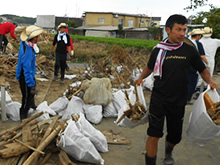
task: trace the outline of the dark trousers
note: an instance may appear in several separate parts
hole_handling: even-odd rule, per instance
[[[187,100],[190,101],[193,93],[195,92],[196,87],[198,79],[198,76],[197,71],[192,68],[190,68],[189,78],[188,83],[188,96]]]
[[[161,100],[154,96],[152,96],[151,99],[149,110],[149,127],[147,131],[147,135],[154,137],[162,137],[164,133],[164,121],[166,117],[167,134],[166,139],[170,143],[174,144],[178,144],[181,140],[182,137],[183,121],[185,110],[185,106],[183,105],[176,105],[163,103]]]
[[[28,87],[28,86],[25,81],[25,79],[23,74],[22,72],[20,78],[19,82],[22,95],[22,104],[20,108],[20,116],[22,119],[27,118],[28,112],[30,108],[34,108],[35,107],[34,96],[36,95],[31,94],[31,87]]]
[[[7,37],[6,39],[5,35],[0,34],[0,51],[1,49],[4,53],[6,50],[6,49],[8,42]],[[3,43],[5,44],[2,44]]]
[[[61,54],[57,52],[56,51],[56,55],[55,70],[54,75],[57,76],[58,76],[58,72],[60,67],[61,69],[61,78],[63,81],[65,72],[66,64],[66,58],[67,54]]]

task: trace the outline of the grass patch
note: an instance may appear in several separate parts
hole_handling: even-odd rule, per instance
[[[160,41],[154,40],[144,40],[132,39],[114,38],[95,37],[82,36],[76,35],[72,35],[70,36],[74,39],[72,40],[83,40],[96,42],[101,43],[106,43],[112,45],[118,45],[122,47],[123,48],[132,47],[137,48],[141,48],[146,49],[151,51],[153,48],[153,47],[157,45]]]

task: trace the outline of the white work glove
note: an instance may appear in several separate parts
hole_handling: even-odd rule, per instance
[[[71,56],[75,55],[74,54],[74,50],[71,50]]]

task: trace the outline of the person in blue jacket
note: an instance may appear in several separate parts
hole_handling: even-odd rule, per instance
[[[34,25],[31,25],[26,28],[21,34],[20,39],[21,37],[21,40],[18,57],[18,61],[16,69],[16,78],[19,82],[22,95],[22,104],[20,108],[20,119],[22,120],[26,118],[27,118],[29,109],[32,108],[36,108],[34,103],[34,99],[35,93],[36,95],[38,91],[36,86],[35,75],[36,69],[35,71],[36,63],[36,53],[40,52],[39,51],[39,47],[38,49],[37,44],[40,38],[40,34],[44,31],[41,28]]]

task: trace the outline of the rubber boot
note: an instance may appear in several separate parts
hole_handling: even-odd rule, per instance
[[[145,159],[146,165],[156,165],[156,157],[152,158],[153,157],[148,157],[147,153],[146,155],[145,153]]]
[[[172,157],[172,152],[174,147],[171,147],[169,146],[167,140],[165,143],[165,155],[164,164],[167,165],[173,165],[174,163],[174,159]]]

